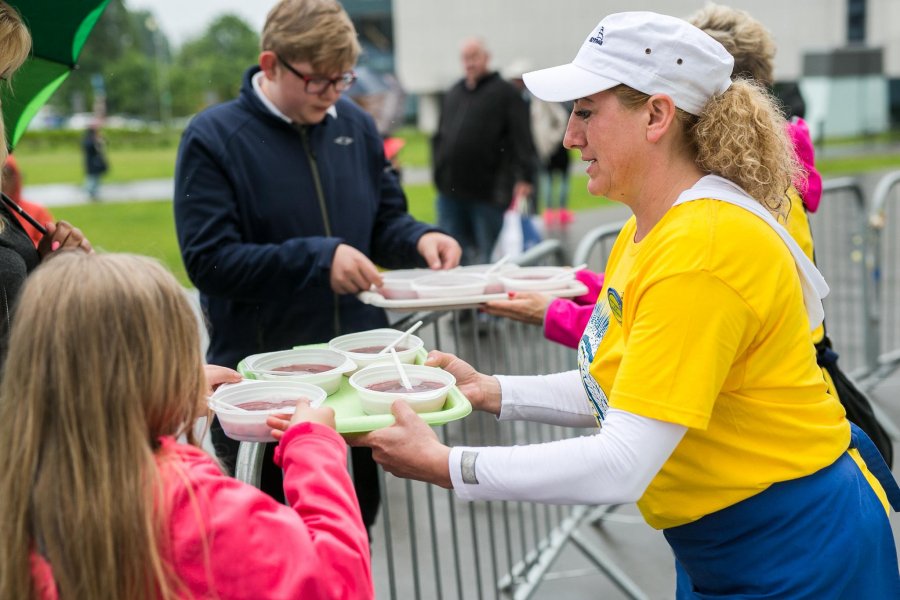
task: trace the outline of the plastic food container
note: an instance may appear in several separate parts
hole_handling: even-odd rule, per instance
[[[321,387],[329,395],[335,393],[339,388],[343,375],[356,369],[356,364],[344,355],[336,351],[327,349],[301,348],[253,355],[246,358],[244,362],[247,371],[254,379],[276,381],[297,381],[311,384]]]
[[[390,352],[380,355],[376,353],[401,336],[403,332],[399,330],[387,328],[383,328],[344,335],[334,338],[328,344],[329,349],[339,352],[354,362],[359,369],[378,364],[393,364]],[[412,334],[394,348],[402,363],[413,364],[419,351],[424,345],[424,340]]]
[[[420,298],[451,298],[483,295],[487,286],[486,278],[478,275],[443,271],[413,280],[411,285]]]
[[[420,391],[407,391],[403,389],[398,372],[394,365],[378,365],[359,370],[349,378],[350,385],[357,391],[362,409],[368,415],[390,414],[391,404],[398,399],[403,399],[417,412],[424,413],[438,411],[443,407],[450,389],[454,386],[456,381],[453,375],[441,369],[420,365],[405,365],[404,370],[414,388],[431,388]]]
[[[294,381],[275,381],[245,380],[240,383],[221,385],[208,400],[208,405],[217,415],[224,431],[227,436],[238,441],[255,442],[270,442],[275,440],[271,435],[271,430],[266,424],[266,419],[273,414],[294,414],[297,399],[305,398],[310,401],[311,406],[319,406],[325,399],[327,395],[323,389],[311,384]]]
[[[400,269],[402,270],[387,271],[382,273],[383,285],[376,290],[385,298],[394,300],[413,299],[419,297],[412,287],[412,281],[418,278],[432,274],[434,271],[427,269]]]
[[[558,290],[566,287],[575,279],[575,271],[569,268],[557,267],[521,267],[514,271],[502,274],[500,279],[506,291],[535,291]]]
[[[520,267],[515,264],[506,263],[501,265],[491,273],[486,273],[495,265],[491,264],[468,265],[456,268],[454,272],[469,275],[478,275],[486,278],[486,286],[484,292],[486,294],[502,293],[504,289],[501,279],[501,276],[518,270]]]

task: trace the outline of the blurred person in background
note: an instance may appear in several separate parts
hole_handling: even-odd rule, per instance
[[[408,215],[406,197],[385,156],[383,142],[371,117],[343,95],[355,81],[354,67],[360,50],[354,25],[336,0],[282,0],[270,10],[262,31],[259,64],[246,70],[239,97],[196,115],[183,133],[176,162],[174,209],[177,235],[186,271],[200,293],[200,303],[210,325],[208,362],[235,368],[248,355],[325,342],[339,335],[387,326],[385,310],[361,302],[355,295],[383,282],[376,265],[388,268],[424,266],[440,270],[457,266],[462,249],[452,237]],[[367,528],[374,524],[380,500],[377,468],[368,449],[352,452],[354,482]],[[233,474],[239,443],[227,437],[216,418],[210,428],[217,456]],[[284,499],[280,468],[272,461],[275,444],[267,445],[260,487],[277,499]]]
[[[544,202],[544,220],[547,225],[562,221],[562,213],[567,197],[567,178],[559,183],[560,205],[559,209],[554,207],[551,173],[551,159],[558,148],[562,148],[562,142],[570,112],[560,103],[546,102],[534,97],[527,89],[522,80],[522,74],[533,69],[526,59],[520,59],[513,62],[505,71],[505,76],[520,92],[524,101],[528,104],[530,130],[535,154],[534,179],[538,184],[530,197],[530,214],[538,216],[541,212],[541,198]],[[572,215],[567,211],[566,224],[571,223]]]
[[[526,199],[531,195],[534,169],[534,158],[527,107],[518,90],[498,73],[489,69],[490,55],[483,40],[471,37],[463,42],[459,56],[466,75],[449,89],[444,98],[437,131],[432,141],[433,180],[438,191],[437,205],[438,225],[457,239],[463,248],[463,264],[481,264],[488,263],[503,224],[503,215],[514,199]]]
[[[106,152],[106,142],[100,132],[100,126],[98,122],[93,122],[85,131],[81,143],[84,160],[85,178],[85,189],[91,201],[99,201],[99,197],[102,177],[107,172],[109,167]]]
[[[26,200],[22,195],[23,178],[15,157],[10,154],[7,158],[2,170],[2,191],[25,211],[41,224],[45,225],[55,222],[52,214],[47,208],[40,204]],[[14,213],[17,219],[31,239],[36,248],[44,234],[39,231],[20,214]]]

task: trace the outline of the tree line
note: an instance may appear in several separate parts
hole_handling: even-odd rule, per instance
[[[78,67],[52,98],[49,104],[62,114],[92,111],[98,96],[105,95],[106,114],[121,114],[154,121],[160,121],[192,115],[208,105],[237,96],[244,70],[257,61],[259,50],[259,35],[246,22],[236,15],[227,14],[217,17],[200,36],[174,50],[150,10],[128,10],[124,0],[112,0],[83,48]]]

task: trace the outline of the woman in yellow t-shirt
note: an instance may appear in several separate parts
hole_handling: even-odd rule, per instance
[[[446,447],[402,401],[394,404],[395,425],[360,437],[352,443],[369,445],[388,472],[453,488],[459,498],[589,504],[636,502],[648,524],[663,531],[676,556],[678,597],[900,598],[900,576],[887,510],[900,505],[900,490],[869,439],[850,425],[839,402],[828,392],[808,337],[823,318],[821,299],[829,291],[817,270],[776,219],[788,210],[785,195],[797,168],[783,119],[771,96],[756,84],[731,78],[733,59],[719,42],[683,20],[648,12],[610,14],[588,33],[573,63],[525,74],[524,81],[534,95],[546,101],[576,100],[564,142],[586,161],[590,193],[627,204],[634,214],[613,246],[601,295],[579,345],[579,370],[547,376],[511,377],[482,375],[454,356],[433,352],[428,361],[451,371],[474,406],[505,419],[527,419],[564,425],[603,425],[598,434],[537,445],[506,448]]]

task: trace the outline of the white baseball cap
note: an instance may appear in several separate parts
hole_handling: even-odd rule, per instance
[[[624,12],[607,15],[588,35],[572,63],[523,74],[523,79],[529,90],[537,97],[546,101],[568,101],[586,97],[622,84],[646,94],[665,94],[671,97],[677,107],[698,116],[710,98],[725,91],[730,86],[734,60],[723,46],[706,33],[681,19],[651,12]]]

